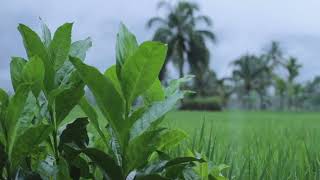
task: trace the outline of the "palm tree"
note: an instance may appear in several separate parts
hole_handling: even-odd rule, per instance
[[[208,68],[209,58],[209,51],[207,48],[205,40],[208,39],[215,41],[215,35],[210,31],[204,29],[198,29],[198,25],[202,23],[209,28],[213,23],[209,17],[201,15],[197,15],[199,8],[197,4],[184,1],[180,1],[174,5],[166,1],[161,1],[158,6],[160,8],[165,8],[168,12],[165,17],[153,17],[148,21],[147,26],[149,28],[156,26],[157,28],[153,38],[154,40],[163,42],[168,44],[168,51],[166,60],[162,70],[160,71],[159,79],[163,81],[166,70],[166,66],[170,60],[178,69],[180,78],[184,76],[184,67],[185,63],[188,63],[191,71],[196,74],[200,72],[200,68],[204,73],[203,68]]]
[[[280,65],[284,65],[285,64],[284,61],[282,48],[280,47],[280,43],[276,41],[272,41],[270,46],[267,50],[267,51],[264,56],[268,62],[268,66],[273,70],[278,66]]]
[[[247,54],[243,56],[236,60],[232,63],[235,68],[233,71],[233,78],[240,86],[240,94],[244,96],[243,100],[246,108],[251,108],[251,104],[249,103],[247,98],[249,97],[251,92],[255,91],[259,94],[260,98],[261,104],[263,103],[263,99],[262,96],[265,95],[266,91],[266,87],[270,84],[270,75],[269,77],[270,70],[267,65],[267,61],[265,61],[261,58],[254,55],[251,55]]]
[[[279,99],[279,105],[281,110],[285,109],[284,108],[284,104],[285,94],[287,89],[287,85],[286,80],[282,79],[281,77],[275,76],[274,75],[275,84],[276,94],[278,95]]]
[[[295,90],[298,89],[300,88],[296,88],[297,86],[294,81],[299,74],[299,69],[303,66],[300,64],[298,64],[298,62],[296,58],[292,57],[290,57],[285,67],[288,73],[288,89],[289,103],[289,107],[292,108],[294,102],[293,102],[295,97],[296,97],[298,93],[299,92]]]
[[[292,57],[290,57],[286,65],[285,66],[288,72],[288,81],[289,83],[293,83],[294,79],[299,75],[299,69],[303,66],[300,64],[298,64],[298,62],[296,58]]]

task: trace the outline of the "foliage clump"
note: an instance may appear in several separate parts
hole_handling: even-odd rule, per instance
[[[112,179],[116,180],[127,179],[170,179],[185,178],[191,174],[196,178],[197,172],[194,167],[206,161],[201,158],[189,153],[189,156],[171,158],[166,152],[187,137],[183,131],[162,127],[161,123],[166,113],[175,107],[176,102],[183,98],[187,91],[180,90],[180,84],[188,80],[188,77],[172,81],[168,87],[164,88],[158,78],[159,73],[166,57],[167,46],[161,43],[149,41],[139,44],[134,36],[124,25],[120,24],[120,30],[117,36],[116,53],[116,65],[112,66],[102,73],[94,67],[88,65],[83,62],[92,43],[90,38],[72,42],[71,35],[73,23],[66,23],[59,27],[52,37],[47,25],[42,24],[42,38],[27,26],[20,23],[18,29],[21,34],[28,58],[13,57],[10,66],[12,83],[15,93],[11,98],[4,90],[0,90],[0,179]],[[69,120],[68,116],[72,110],[79,106],[86,116]],[[98,109],[89,103],[85,95],[85,86],[90,89],[96,101]],[[103,117],[99,117],[98,108]],[[94,131],[88,131],[92,126]]]

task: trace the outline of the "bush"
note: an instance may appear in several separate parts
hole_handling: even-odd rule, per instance
[[[198,97],[186,99],[182,102],[180,109],[185,110],[199,110],[216,111],[221,111],[222,109],[222,101],[220,97],[214,96],[212,97]]]

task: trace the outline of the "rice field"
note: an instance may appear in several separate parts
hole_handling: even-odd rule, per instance
[[[230,179],[299,179],[320,179],[320,160],[319,162],[320,148],[320,113],[310,112],[241,112],[193,112],[182,111],[169,113],[164,122],[167,126],[183,129],[188,133],[190,137],[188,141],[180,146],[180,151],[190,148],[207,156],[210,161],[214,164],[226,164],[230,166],[223,174]]]

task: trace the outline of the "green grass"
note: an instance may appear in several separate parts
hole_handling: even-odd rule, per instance
[[[207,155],[215,164],[219,164],[223,163],[231,166],[225,175],[232,179],[320,179],[320,163],[319,159],[320,151],[320,113],[266,112],[195,112],[182,111],[170,113],[166,118],[163,124],[185,130],[190,136],[190,140],[186,143],[182,145],[180,149],[190,148]],[[202,133],[202,125],[204,121],[204,129]]]

